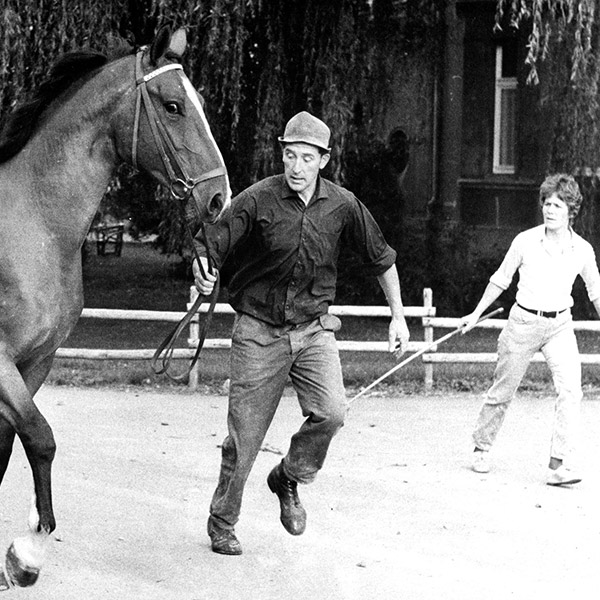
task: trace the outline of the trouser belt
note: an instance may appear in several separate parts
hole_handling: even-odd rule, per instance
[[[530,313],[540,316],[548,318],[556,318],[560,314],[566,311],[568,309],[564,309],[559,311],[547,311],[535,310],[527,308],[517,303],[520,308]]]

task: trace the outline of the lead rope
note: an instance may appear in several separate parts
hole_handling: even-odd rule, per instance
[[[219,272],[213,269],[210,251],[207,243],[207,253],[208,271],[217,277],[213,290],[210,296],[199,294],[187,313],[166,337],[156,350],[151,360],[151,366],[155,374],[160,375],[164,374],[171,380],[179,383],[188,381],[191,372],[198,360],[211,322],[220,288],[220,281]],[[200,329],[196,351],[191,361],[182,374],[173,374],[169,372],[173,358],[176,343],[181,334],[189,325],[199,311],[200,306],[207,298],[211,301]],[[194,243],[194,239],[188,223],[184,216],[184,222],[187,233],[192,242],[194,257],[198,264],[203,278],[206,278],[206,273]],[[206,238],[204,224],[201,224],[205,240]]]

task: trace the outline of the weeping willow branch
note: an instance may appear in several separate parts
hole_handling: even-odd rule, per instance
[[[530,69],[528,82],[535,84],[539,83],[539,64],[559,48],[566,49],[569,57],[571,82],[576,83],[587,78],[590,64],[596,62],[597,43],[596,8],[597,0],[497,0],[496,26],[502,28],[502,22],[508,20],[510,26],[515,27],[525,24],[531,28],[526,61]]]
[[[586,199],[576,225],[590,239],[600,241],[596,235],[600,184],[600,105],[598,98],[600,75],[600,28],[596,19],[598,0],[497,0],[496,26],[508,21],[514,27],[526,27],[530,29],[527,62],[529,67],[528,82],[540,86],[541,108],[546,116],[545,122],[552,133],[548,164],[548,172],[564,171],[577,175]]]
[[[333,131],[335,150],[328,175],[343,183],[346,176],[345,156],[358,160],[370,140],[377,112],[385,105],[391,85],[398,76],[394,71],[398,56],[429,48],[432,60],[437,60],[444,2],[421,0],[288,0],[273,2],[262,0],[107,0],[98,3],[87,0],[3,0],[0,6],[0,111],[4,114],[40,83],[50,64],[61,53],[84,45],[102,51],[117,32],[136,45],[150,38],[154,25],[165,23],[187,27],[189,47],[183,59],[185,71],[204,96],[209,121],[229,167],[234,193],[252,181],[281,168],[277,139],[289,117],[301,110],[309,110],[326,121]]]
[[[528,83],[541,84],[541,93],[553,130],[549,169],[583,172],[600,164],[600,106],[598,100],[598,86],[600,78],[600,34],[596,16],[596,0],[499,0],[497,4],[496,25],[507,21],[514,27],[528,27],[530,31],[527,57],[526,61],[529,66]]]

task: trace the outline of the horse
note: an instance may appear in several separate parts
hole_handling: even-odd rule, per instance
[[[38,578],[46,542],[56,526],[52,503],[51,468],[56,449],[52,429],[34,402],[34,396],[49,373],[56,350],[74,328],[83,308],[81,249],[103,195],[118,165],[125,161],[148,174],[170,189],[172,198],[188,215],[195,210],[199,222],[214,223],[230,202],[231,194],[225,162],[212,134],[203,107],[203,100],[184,72],[180,61],[187,44],[185,31],[162,28],[149,46],[123,52],[113,58],[91,51],[70,52],[57,61],[31,101],[14,110],[0,135],[0,358],[0,483],[8,465],[16,435],[22,443],[33,475],[33,489],[28,535],[14,540],[7,550],[4,568],[4,587],[33,585]]]

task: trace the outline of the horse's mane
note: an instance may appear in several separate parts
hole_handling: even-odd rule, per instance
[[[109,58],[104,54],[92,51],[83,50],[68,53],[64,55],[53,65],[47,78],[39,87],[31,99],[17,107],[7,118],[0,132],[0,163],[5,162],[20,152],[34,133],[40,117],[44,111],[54,99],[81,78],[92,71],[109,62]],[[118,54],[122,55],[126,53],[121,50]]]

